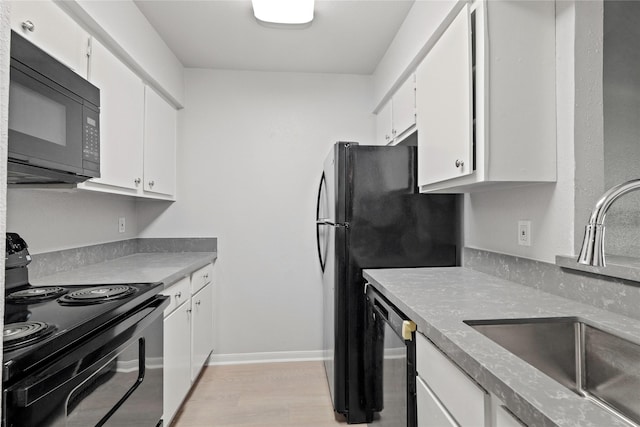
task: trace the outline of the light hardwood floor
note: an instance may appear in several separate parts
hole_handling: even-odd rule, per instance
[[[233,426],[256,427],[290,426],[305,427],[324,427],[347,426],[347,424],[335,420],[324,370],[322,362],[288,362],[284,363],[250,364],[225,366],[212,366],[205,368],[196,385],[173,423],[171,427],[224,427]]]

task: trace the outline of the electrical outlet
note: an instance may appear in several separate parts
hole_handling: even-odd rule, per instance
[[[519,220],[518,223],[518,244],[524,246],[531,246],[532,242],[531,235],[531,221],[527,220]]]
[[[120,217],[118,221],[118,229],[119,233],[125,233],[126,229],[126,226],[125,217]]]

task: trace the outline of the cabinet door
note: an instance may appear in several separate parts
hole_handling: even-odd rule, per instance
[[[213,349],[213,284],[210,283],[192,296],[193,319],[192,334],[192,364],[191,379],[194,380],[199,373],[209,355]]]
[[[498,405],[496,408],[496,427],[525,427],[525,425],[519,420],[509,411],[502,405]]]
[[[446,409],[442,405],[434,394],[425,384],[420,377],[416,377],[416,393],[417,409],[418,427],[457,427],[457,423],[453,419]]]
[[[134,190],[141,186],[143,158],[144,106],[144,85],[140,78],[117,58],[104,46],[94,39],[92,43],[92,50],[89,79],[93,84],[100,88],[101,100],[100,130],[101,134],[101,178],[91,180],[100,183]]]
[[[144,137],[144,191],[171,195],[175,195],[176,163],[176,124],[177,113],[175,109],[152,89],[147,86],[145,92]]]
[[[389,144],[392,140],[392,102],[389,100],[381,110],[379,110],[376,116],[376,145],[385,145]]]
[[[164,424],[168,425],[186,396],[191,386],[191,377],[190,372],[191,360],[189,351],[191,338],[189,332],[191,328],[191,311],[189,302],[185,302],[171,314],[164,319],[164,362],[163,403],[164,407],[163,414]]]
[[[70,17],[52,1],[23,1],[11,1],[11,28],[76,72],[86,78],[87,74],[87,56],[89,35]]]
[[[487,393],[474,382],[456,365],[443,354],[440,350],[421,334],[416,334],[416,368],[419,376],[429,388],[446,410],[461,427],[481,427],[485,425],[485,403],[488,397]]]
[[[392,97],[392,121],[393,127],[392,134],[394,138],[398,138],[406,131],[416,123],[415,104],[415,84],[414,75],[411,75]]]
[[[418,185],[424,185],[466,175],[473,173],[472,140],[472,89],[471,40],[469,6],[466,4],[416,70],[416,95],[418,138]]]

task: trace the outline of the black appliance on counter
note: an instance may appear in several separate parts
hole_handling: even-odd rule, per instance
[[[8,184],[78,183],[93,177],[100,177],[100,129],[99,124],[100,90],[82,77],[15,32],[11,31],[8,127]]]
[[[16,233],[6,233],[5,304],[3,342],[2,427],[113,426],[135,425],[152,427],[162,425],[163,379],[163,310],[168,304],[167,297],[159,295],[162,283],[143,283],[55,286],[33,286],[29,284],[27,266],[31,259],[25,241]]]
[[[426,195],[417,193],[417,162],[416,147],[400,146],[366,146],[355,143],[337,142],[325,161],[318,194],[316,224],[318,256],[323,273],[324,331],[324,363],[335,412],[342,415],[348,423],[372,422],[374,413],[383,410],[372,391],[382,389],[382,373],[365,372],[368,364],[364,339],[366,314],[365,283],[361,269],[372,268],[428,267],[456,266],[460,263],[461,205],[458,195]]]

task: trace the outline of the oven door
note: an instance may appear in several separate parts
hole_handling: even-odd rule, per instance
[[[163,394],[163,310],[168,304],[167,297],[158,296],[123,319],[84,341],[51,365],[5,390],[3,414],[5,427],[29,426],[58,427],[119,426],[161,426]]]

